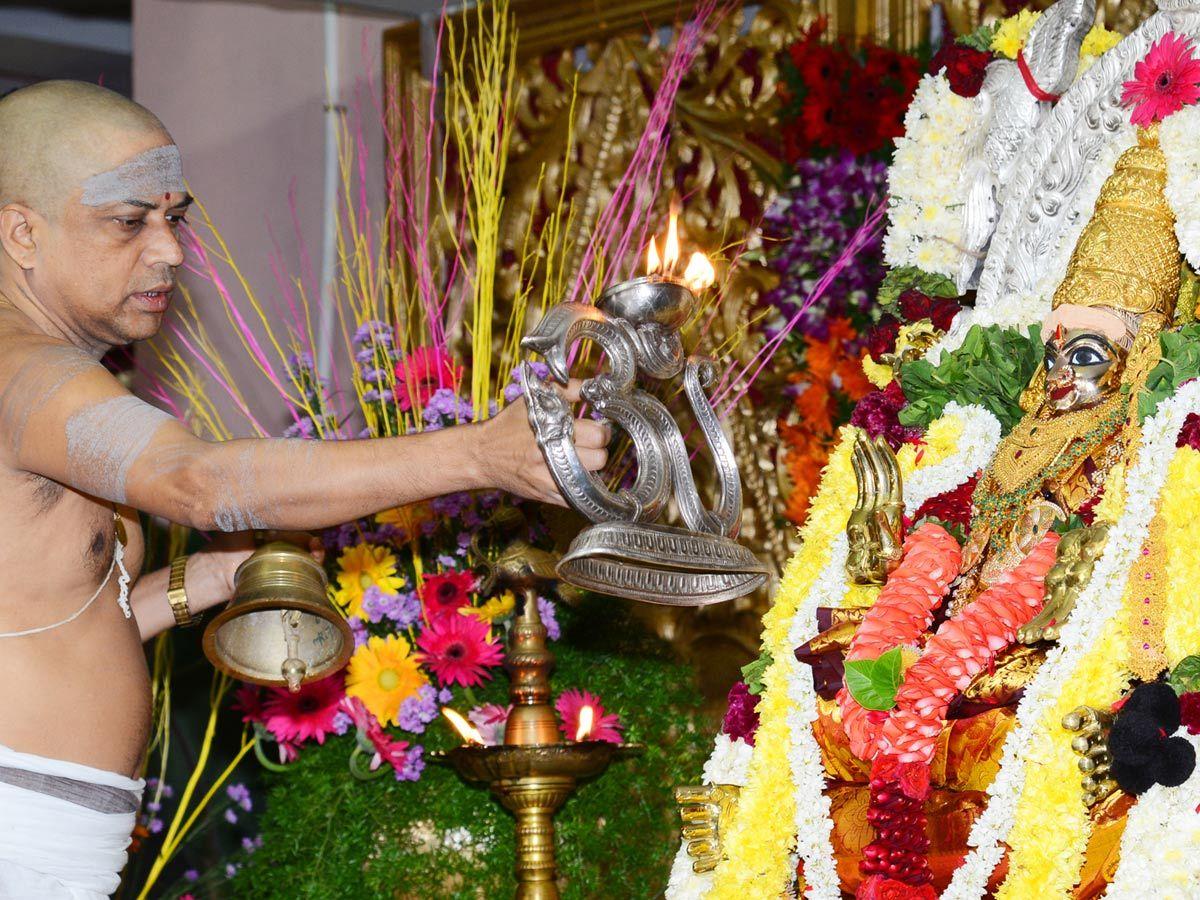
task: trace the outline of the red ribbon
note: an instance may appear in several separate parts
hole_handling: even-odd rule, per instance
[[[1060,99],[1061,95],[1048,93],[1039,87],[1032,74],[1024,57],[1023,50],[1018,51],[1017,60],[1018,67],[1027,88],[1034,98],[1040,101],[1055,103]]]

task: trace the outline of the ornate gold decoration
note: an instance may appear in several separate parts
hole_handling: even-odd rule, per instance
[[[952,31],[956,34],[969,34],[982,23],[994,21],[1007,15],[1006,7],[1002,0],[988,0],[984,4],[970,0],[949,0],[941,4]],[[1102,0],[1097,5],[1097,23],[1126,36],[1157,10],[1156,0]],[[1027,6],[1036,10],[1044,10],[1052,4],[1054,0],[1035,0]],[[920,6],[926,5],[920,0],[914,0]]]
[[[675,798],[682,822],[682,836],[688,856],[693,859],[692,868],[698,874],[713,871],[721,860],[721,827],[729,822],[736,807],[740,789],[734,785],[711,784],[699,786],[680,786],[675,789]]]
[[[1032,678],[1045,658],[1045,648],[1016,645],[1010,647],[1001,653],[990,670],[981,671],[964,691],[963,696],[965,700],[985,703],[994,706],[1001,706],[1012,702],[1016,696]]]
[[[856,438],[852,459],[858,490],[856,505],[850,513],[846,528],[849,546],[846,564],[847,573],[855,584],[883,584],[901,560],[904,536],[903,521],[903,491],[901,471],[895,455],[882,437],[871,440],[861,431]]]
[[[1129,640],[1129,653],[1128,668],[1134,678],[1147,682],[1154,681],[1169,666],[1164,640],[1166,595],[1169,584],[1167,565],[1167,550],[1164,538],[1165,525],[1161,516],[1156,516],[1151,522],[1146,542],[1130,573],[1129,589],[1124,613],[1127,617]]]
[[[1066,305],[1105,307],[1139,314],[1153,312],[1170,321],[1180,290],[1180,250],[1174,228],[1175,218],[1165,198],[1166,162],[1158,140],[1158,127],[1138,128],[1138,144],[1123,153],[1101,190],[1092,218],[1081,235],[1070,260],[1066,275],[1052,298],[1054,308]]]
[[[1018,640],[1024,644],[1033,644],[1042,640],[1057,640],[1063,625],[1070,614],[1081,591],[1090,580],[1094,566],[1103,550],[1107,540],[1108,525],[1097,524],[1092,526],[1073,530],[1061,538],[1057,549],[1056,562],[1047,574],[1044,582],[1047,596],[1045,605],[1040,613],[1018,631]]]
[[[1083,802],[1090,809],[1114,792],[1118,786],[1110,776],[1111,755],[1106,744],[1113,720],[1112,714],[1090,706],[1081,706],[1066,715],[1061,723],[1064,729],[1076,735],[1070,746],[1079,758],[1078,767],[1082,774]]]

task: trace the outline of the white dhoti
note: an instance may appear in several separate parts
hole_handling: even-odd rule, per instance
[[[145,782],[88,766],[21,753],[0,745],[0,897],[4,900],[102,900],[118,889]]]

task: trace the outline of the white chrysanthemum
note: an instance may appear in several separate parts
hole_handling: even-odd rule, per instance
[[[968,151],[974,142],[972,135],[981,125],[975,103],[953,93],[946,78],[941,74],[924,76],[905,115],[905,135],[897,140],[894,161],[889,171],[889,189],[890,193],[888,238],[885,242],[885,259],[889,266],[916,266],[924,271],[950,276],[956,275],[965,258],[960,250],[962,227],[962,174]],[[915,207],[916,220],[914,224],[910,207]],[[902,236],[898,239],[890,239],[896,230]]]
[[[754,747],[740,738],[735,740],[722,733],[716,736],[713,752],[703,767],[703,783],[708,784],[721,784],[742,787],[746,785],[748,777],[748,770],[753,754]]]
[[[1176,218],[1175,228],[1181,251],[1193,269],[1200,270],[1200,142],[1196,141],[1200,130],[1200,106],[1187,106],[1162,121],[1160,128],[1160,144],[1166,158],[1167,178],[1164,194]]]

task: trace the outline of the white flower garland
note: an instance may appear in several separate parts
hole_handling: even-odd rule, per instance
[[[1200,106],[1193,105],[1185,107],[1162,121],[1160,128],[1160,145],[1166,158],[1167,178],[1164,194],[1176,218],[1175,231],[1182,251],[1193,270],[1200,270],[1200,193],[1196,190],[1200,182],[1200,149],[1195,138],[1200,131]]]
[[[713,752],[704,766],[702,781],[706,784],[722,784],[743,787],[747,784],[749,764],[753,753],[753,746],[741,738],[733,739],[723,733],[718,733],[715,739]]]
[[[1186,782],[1175,789],[1156,784],[1140,797],[1128,816],[1121,842],[1119,866],[1112,882],[1103,896],[1112,900],[1158,900],[1195,898],[1200,895],[1200,866],[1196,865],[1196,854],[1200,847],[1200,814],[1196,811],[1200,800],[1200,764]],[[1200,736],[1188,735],[1185,728],[1176,733],[1190,742],[1200,755]]]
[[[910,475],[904,486],[906,515],[912,516],[928,500],[955,489],[964,483],[973,475],[987,466],[994,455],[1001,439],[1001,426],[997,418],[984,407],[977,405],[960,406],[956,401],[949,401],[943,411],[943,418],[958,418],[962,424],[956,452],[938,464],[917,470]]]
[[[955,277],[964,258],[962,250],[964,187],[960,175],[965,169],[968,153],[980,134],[980,116],[976,103],[953,92],[944,74],[924,75],[905,115],[905,135],[897,139],[895,153],[888,173],[889,195],[888,216],[889,224],[884,243],[884,256],[889,267],[914,266],[924,271]],[[949,177],[931,177],[931,173],[954,173]]]
[[[1185,385],[1161,404],[1156,414],[1144,423],[1140,450],[1127,476],[1125,510],[1110,532],[1106,547],[1061,634],[1058,644],[1049,652],[1018,706],[1015,726],[1006,740],[998,773],[988,789],[988,804],[973,826],[967,843],[973,847],[942,896],[943,900],[974,900],[985,895],[988,879],[1003,856],[1003,843],[1012,829],[1025,780],[1025,758],[1062,684],[1069,680],[1088,651],[1095,645],[1105,624],[1120,613],[1127,577],[1145,540],[1173,456],[1176,438],[1187,414],[1200,408],[1200,380]]]

